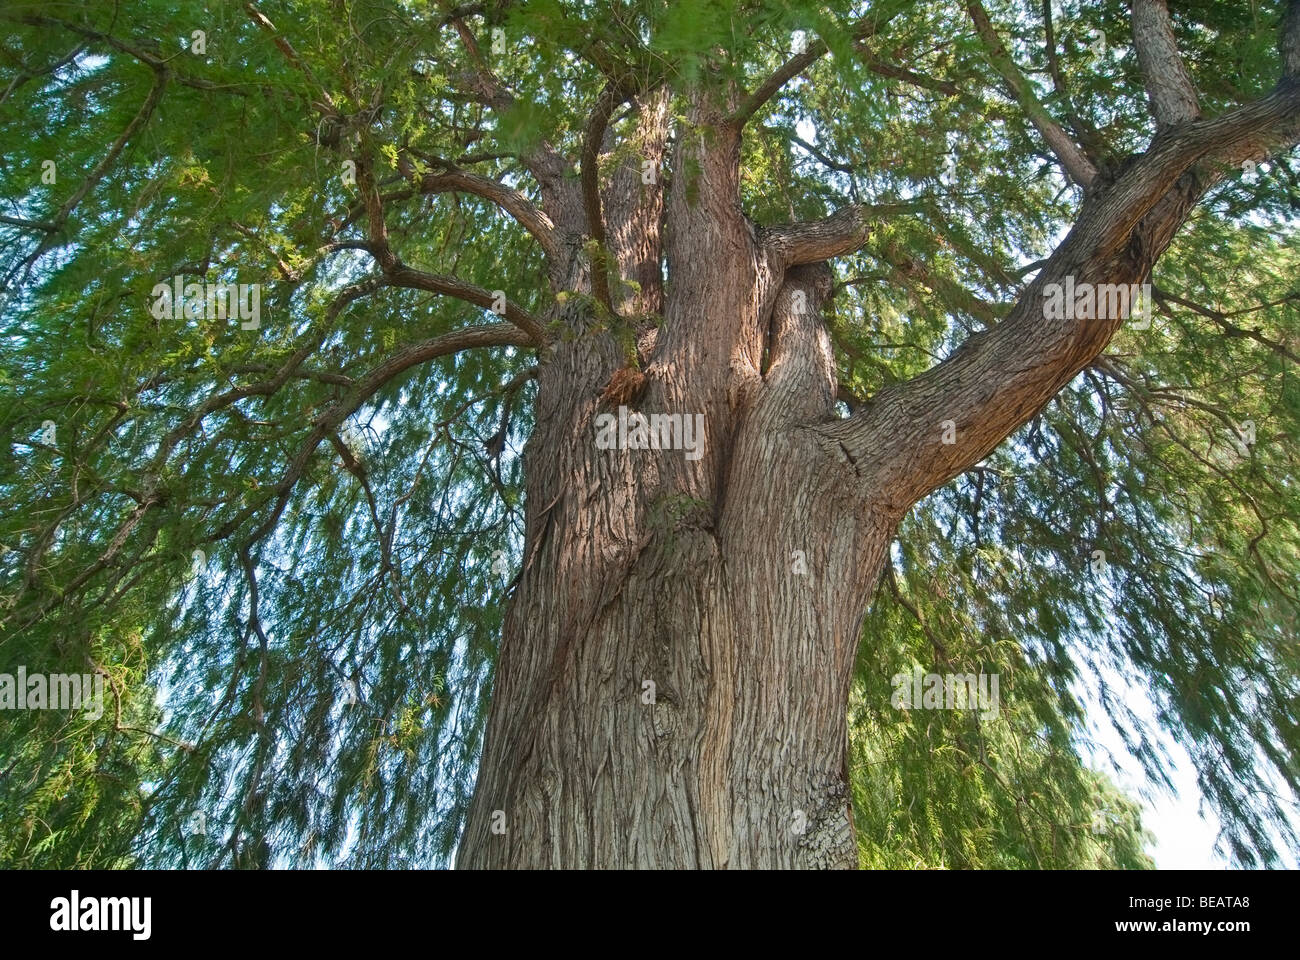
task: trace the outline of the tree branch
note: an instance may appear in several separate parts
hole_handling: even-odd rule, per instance
[[[792,79],[827,53],[829,48],[824,40],[818,39],[809,44],[805,51],[790,58],[771,74],[752,92],[743,98],[738,106],[727,120],[732,126],[741,127],[766,103],[773,97]]]
[[[769,76],[752,92],[741,99],[739,104],[727,120],[728,124],[739,129],[789,82],[826,54],[830,50],[825,41],[819,38],[809,43],[805,51],[791,57]],[[849,32],[850,39],[856,44],[872,36],[903,9],[899,6],[879,20],[865,18],[854,25]]]
[[[1166,0],[1132,0],[1132,25],[1136,52],[1158,129],[1168,128],[1200,117],[1199,98],[1176,44]]]
[[[760,228],[760,239],[787,267],[817,262],[850,253],[862,247],[868,238],[870,223],[880,216],[902,213],[913,209],[915,205],[911,203],[888,204],[852,204],[823,219]]]
[[[961,92],[960,87],[953,82],[929,76],[883,61],[863,49],[862,54],[863,63],[873,72],[885,77],[903,82],[947,96],[958,96]]]
[[[1290,0],[1281,31],[1278,48],[1281,58],[1284,77],[1300,80],[1300,0]]]
[[[1181,306],[1213,322],[1223,330],[1225,336],[1249,339],[1273,351],[1294,363],[1300,364],[1300,357],[1284,343],[1270,339],[1256,329],[1242,327],[1232,322],[1229,314],[1203,306],[1159,288],[1154,288],[1153,293],[1158,302],[1167,301]],[[1262,305],[1254,309],[1279,305],[1274,303]],[[1280,302],[1286,302],[1296,297],[1289,297]]]
[[[1035,93],[1031,84],[1011,58],[980,0],[968,0],[966,7],[992,64],[1002,77],[1030,121],[1039,132],[1062,164],[1070,178],[1086,190],[1096,179],[1097,170],[1059,124],[1050,115]]]
[[[581,184],[589,235],[593,242],[591,282],[593,295],[612,315],[614,311],[610,293],[608,256],[605,249],[606,239],[599,187],[599,152],[610,117],[618,105],[627,99],[628,93],[616,82],[610,81],[601,92],[585,127],[581,161]]]
[[[1102,136],[1093,124],[1079,114],[1070,97],[1060,66],[1052,10],[1053,0],[1042,0],[1042,11],[1044,26],[1044,47],[1046,55],[1048,72],[1051,78],[1055,95],[1059,97],[1066,111],[1066,115],[1086,157],[1095,165],[1108,154],[1109,150]]]
[[[407,347],[390,356],[359,381],[347,396],[334,403],[313,421],[313,429],[274,488],[277,499],[270,515],[245,541],[245,547],[254,543],[273,530],[288,503],[293,488],[304,472],[318,446],[385,384],[412,367],[430,360],[476,348],[499,346],[529,347],[532,342],[516,327],[506,322],[468,326]],[[212,539],[224,539],[240,528],[262,505],[254,504],[241,511],[219,529]]]
[[[333,114],[338,115],[340,111],[327,89],[318,81],[310,67],[298,54],[289,41],[282,36],[271,21],[259,11],[253,2],[245,2],[244,7],[252,21],[268,35],[293,66],[302,72],[321,96],[322,102]]]
[[[369,248],[381,268],[387,285],[426,290],[466,301],[491,310],[498,299],[491,291],[465,282],[456,277],[429,273],[407,266],[389,245],[383,203],[366,157],[357,166],[357,184],[362,194],[367,211]],[[505,318],[526,334],[533,345],[544,346],[548,339],[542,325],[525,310],[507,299],[503,306]]]
[[[494,203],[514,219],[538,241],[547,257],[555,258],[560,255],[561,247],[552,221],[546,214],[536,208],[523,193],[490,178],[454,168],[442,173],[425,175],[419,183],[420,193],[427,194],[454,191],[476,195]]]
[[[232,93],[241,96],[247,96],[245,91],[234,90],[230,84],[220,84],[194,77],[190,77],[176,71],[171,58],[166,61],[130,44],[109,35],[78,24],[51,17],[31,15],[9,17],[14,21],[32,26],[62,28],[83,37],[97,41],[126,54],[155,70],[167,70],[171,78],[182,85],[210,92]]]
[[[876,508],[897,516],[929,492],[976,463],[1027,420],[1101,353],[1128,313],[1122,306],[1113,315],[1092,317],[1049,316],[1044,306],[1048,283],[1133,285],[1142,282],[1207,189],[1222,176],[1222,170],[1200,161],[1280,142],[1293,144],[1300,139],[1300,83],[1285,77],[1272,94],[1220,117],[1189,122],[1158,135],[1151,146],[1113,185],[1087,195],[1077,223],[1000,325],[969,337],[948,359],[905,384],[885,389],[854,417],[816,427],[828,456],[872,465],[868,480]]]
[[[57,241],[57,234],[64,226],[72,213],[89,192],[106,174],[131,139],[148,121],[160,102],[170,73],[164,65],[154,68],[154,82],[143,104],[104,156],[53,216],[40,225],[48,228],[45,235],[32,253],[17,265],[9,274],[10,279],[23,269],[23,277],[19,282],[24,283],[39,260]]]
[[[392,286],[424,290],[452,297],[490,310],[497,299],[492,291],[465,282],[456,277],[425,272],[399,263],[394,269],[386,274],[387,283]],[[504,317],[524,334],[524,339],[516,345],[527,346],[544,346],[548,341],[545,330],[537,319],[508,298],[504,305]]]
[[[786,267],[826,260],[859,249],[867,240],[869,229],[865,206],[853,203],[828,217],[816,220],[763,228],[761,235],[765,245],[777,252]]]

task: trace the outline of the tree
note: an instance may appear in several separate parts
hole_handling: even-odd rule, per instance
[[[122,671],[112,694],[142,705],[156,690],[169,715],[157,724],[107,717],[53,748],[128,759],[134,773],[82,805],[119,824],[120,847],[141,862],[448,862],[464,867],[842,867],[858,865],[1145,865],[1136,808],[1080,760],[1078,677],[1136,670],[1191,753],[1239,862],[1276,862],[1297,787],[1296,504],[1296,182],[1290,150],[1300,141],[1300,0],[1252,3],[774,2],[330,2],[7,7],[4,215],[5,365],[4,649],[27,661]],[[891,705],[892,678],[913,671],[1004,682],[991,711]],[[35,758],[3,802],[30,815],[5,849],[63,843],[37,824],[52,760]],[[1145,730],[1102,694],[1149,771],[1168,769]]]

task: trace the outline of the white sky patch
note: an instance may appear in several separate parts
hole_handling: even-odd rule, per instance
[[[1125,794],[1142,804],[1142,827],[1156,838],[1153,846],[1147,849],[1159,869],[1229,869],[1235,865],[1214,850],[1221,823],[1201,793],[1190,754],[1158,724],[1155,706],[1139,678],[1122,675],[1104,666],[1102,679],[1113,694],[1122,698],[1124,705],[1142,720],[1142,724],[1172,761],[1169,771],[1173,792],[1147,778],[1138,760],[1131,755],[1102,706],[1097,687],[1097,677],[1083,674],[1073,690],[1087,708],[1087,740],[1079,741],[1080,752],[1090,767],[1108,774]],[[1290,869],[1297,869],[1297,856],[1283,853],[1282,864]]]

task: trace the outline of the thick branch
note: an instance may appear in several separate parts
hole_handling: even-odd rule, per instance
[[[805,51],[792,57],[767,78],[751,93],[744,98],[728,120],[731,124],[738,127],[743,125],[766,103],[773,97],[792,79],[801,73],[828,52],[828,47],[825,41],[818,39],[808,45]]]
[[[599,187],[599,152],[609,120],[615,108],[626,99],[626,93],[612,80],[602,91],[588,120],[584,134],[581,162],[581,184],[589,234],[594,244],[591,280],[593,296],[613,315],[614,309],[610,295],[608,258],[605,249],[606,239]]]
[[[895,215],[914,209],[915,204],[852,204],[823,219],[761,228],[760,240],[787,267],[818,262],[849,253],[861,248],[869,237],[869,224],[880,216]]]
[[[776,226],[764,229],[761,236],[765,244],[779,255],[786,266],[794,266],[822,261],[854,251],[866,242],[869,230],[865,206],[854,203],[823,219]]]
[[[487,199],[501,208],[537,239],[546,255],[552,259],[560,255],[560,246],[553,223],[547,215],[536,208],[524,194],[490,178],[458,169],[453,169],[442,173],[425,175],[420,183],[420,192],[426,194],[453,191],[468,193]]]
[[[1136,51],[1157,126],[1162,129],[1196,119],[1201,115],[1198,96],[1176,44],[1166,0],[1132,0],[1132,24]]]
[[[1284,77],[1300,80],[1300,0],[1290,0],[1279,39],[1279,52],[1281,56]]]
[[[1093,316],[1048,315],[1045,305],[1049,283],[1128,286],[1141,283],[1198,201],[1223,172],[1200,160],[1300,140],[1300,84],[1287,78],[1269,96],[1217,118],[1189,122],[1160,136],[1117,182],[1086,199],[1078,222],[1001,324],[969,338],[949,359],[905,384],[884,391],[854,417],[817,428],[829,455],[871,465],[869,484],[877,507],[893,515],[979,461],[1038,410],[1101,352],[1128,315],[1127,307],[1092,311]]]

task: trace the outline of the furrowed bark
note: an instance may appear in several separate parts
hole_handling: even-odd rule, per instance
[[[815,445],[805,436],[798,441],[807,456],[801,469],[783,461],[791,447],[773,441],[767,423],[785,423],[793,410],[817,420],[831,412],[834,385],[828,342],[816,314],[830,286],[824,272],[787,277],[781,257],[762,244],[738,205],[738,134],[715,98],[698,97],[679,136],[666,206],[666,253],[673,284],[646,368],[648,387],[634,410],[702,419],[703,434],[697,460],[684,450],[597,449],[592,418],[605,411],[593,387],[609,377],[621,355],[613,339],[595,334],[556,344],[539,368],[538,428],[526,451],[529,507],[522,573],[509,607],[479,780],[458,859],[459,866],[852,866],[855,860],[844,771],[844,713],[855,638],[868,590],[856,590],[856,602],[827,604],[828,596],[865,579],[864,551],[885,549],[887,530],[835,547],[818,544],[817,520],[843,488],[813,475]],[[783,600],[756,599],[752,579],[762,571],[784,571]],[[775,539],[754,529],[781,502],[790,534]],[[625,246],[619,269],[647,267],[648,253]],[[632,216],[655,217],[655,200],[637,190]],[[793,572],[792,549],[813,558]],[[569,282],[582,286],[590,277],[581,270]],[[819,508],[805,498],[831,498]]]
[[[1044,286],[1071,278],[1075,284],[1126,285],[1142,283],[1199,200],[1223,175],[1222,162],[1300,142],[1300,83],[1286,75],[1272,94],[1220,117],[1187,123],[1162,135],[1115,183],[1085,199],[1078,222],[1001,324],[971,338],[947,360],[906,384],[883,392],[851,419],[820,426],[825,449],[850,461],[872,464],[865,497],[898,517],[918,499],[976,463],[1045,404],[1103,349],[1126,316],[1054,320],[1044,317]],[[945,421],[952,421],[956,442],[943,443]]]
[[[1300,140],[1300,87],[1290,71],[1272,95],[1220,117],[1170,122],[1116,178],[1098,176],[1076,147],[1056,144],[1087,192],[1077,224],[1004,318],[925,374],[874,396],[846,419],[837,419],[835,364],[820,312],[833,287],[825,260],[858,249],[885,208],[857,205],[810,223],[757,228],[740,210],[740,136],[746,119],[806,62],[794,60],[748,97],[722,84],[685,91],[667,185],[641,183],[632,154],[652,162],[667,140],[666,93],[642,96],[632,151],[615,164],[619,122],[604,130],[585,191],[570,177],[542,182],[543,212],[555,226],[558,254],[549,265],[557,306],[539,320],[566,328],[539,360],[536,429],[525,450],[527,512],[522,567],[507,611],[479,776],[456,863],[461,867],[853,867],[856,862],[845,759],[847,699],[863,618],[899,520],[915,501],[986,455],[1101,352],[1125,316],[1048,321],[1041,295],[1049,282],[1139,284],[1227,163]],[[630,361],[617,322],[598,323],[592,305],[592,268],[583,246],[598,208],[611,257],[611,297],[623,319],[636,318],[645,386],[616,407],[601,400],[614,374]],[[700,416],[703,443],[693,451],[597,444],[597,417],[621,414]],[[1050,141],[1056,130],[1006,56],[998,67]],[[617,294],[616,280],[635,280],[641,292]],[[954,443],[943,443],[946,419],[954,420]],[[1283,39],[1284,65],[1299,42]],[[661,255],[671,283],[661,292]]]
[[[1154,116],[1160,129],[1172,126],[1200,117],[1199,98],[1176,44],[1166,0],[1132,0],[1132,19],[1135,45]]]

